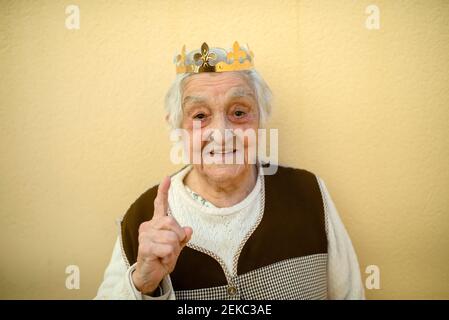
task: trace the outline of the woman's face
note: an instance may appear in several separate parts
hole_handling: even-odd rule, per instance
[[[226,72],[222,73],[199,73],[184,79],[182,100],[183,118],[181,127],[189,132],[191,162],[199,173],[218,182],[237,178],[250,169],[253,162],[247,160],[253,159],[254,151],[257,144],[257,130],[259,126],[259,114],[255,94],[247,79],[247,75],[237,72]],[[232,132],[240,133],[249,130],[254,132],[255,139],[242,138],[241,134],[233,135]],[[200,144],[194,145],[194,133],[201,138]],[[195,151],[200,159],[199,163],[192,161]],[[213,141],[208,140],[213,131]]]

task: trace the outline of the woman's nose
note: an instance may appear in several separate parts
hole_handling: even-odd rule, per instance
[[[214,117],[214,119],[210,126],[211,131],[212,129],[213,140],[218,144],[224,144],[229,138],[229,136],[232,136],[232,128],[227,120],[226,115],[221,114],[221,115]]]

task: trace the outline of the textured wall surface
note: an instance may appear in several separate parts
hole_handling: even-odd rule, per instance
[[[168,130],[164,120],[163,97],[174,76],[173,55],[186,43],[188,50],[207,40],[211,46],[230,46],[234,40],[249,44],[254,52],[256,65],[274,91],[276,104],[270,126],[280,130],[280,159],[282,163],[307,169],[321,176],[326,182],[358,252],[363,279],[367,265],[378,265],[381,272],[381,289],[367,291],[367,298],[449,298],[449,169],[448,105],[449,101],[449,1],[333,1],[180,1],[0,1],[0,256],[0,298],[52,298],[75,299],[93,297],[101,281],[117,234],[114,222],[142,192],[179,167],[170,164]],[[81,284],[80,290],[67,290],[65,268],[72,264],[80,266]],[[74,3],[80,8],[80,30],[70,30],[65,27],[66,7]],[[374,3],[380,10],[380,30],[370,30],[365,27],[366,7]]]

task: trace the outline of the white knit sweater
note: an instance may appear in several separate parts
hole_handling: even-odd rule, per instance
[[[255,186],[249,195],[241,202],[231,207],[223,208],[217,208],[201,199],[195,199],[183,183],[183,179],[192,167],[187,167],[172,177],[171,186],[169,190],[169,200],[170,212],[182,226],[191,226],[194,231],[189,245],[193,246],[197,249],[209,251],[216,259],[221,260],[228,274],[235,275],[236,269],[235,262],[246,239],[257,225],[263,213],[261,209],[261,201],[264,197],[264,181],[263,176],[259,174]],[[325,211],[328,243],[328,299],[364,299],[364,289],[362,284],[358,260],[352,244],[323,180],[317,176],[317,180],[322,194]],[[105,272],[104,279],[97,293],[96,299],[176,299],[169,275],[165,277],[161,284],[162,295],[156,298],[143,295],[133,285],[131,274],[135,269],[135,265],[128,267],[121,249],[119,236],[115,244],[111,260]]]

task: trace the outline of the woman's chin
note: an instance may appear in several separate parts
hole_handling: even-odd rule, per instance
[[[223,181],[232,180],[238,177],[245,170],[245,166],[241,164],[211,164],[209,165],[203,165],[201,169],[204,175],[205,175],[210,179],[217,181]]]

